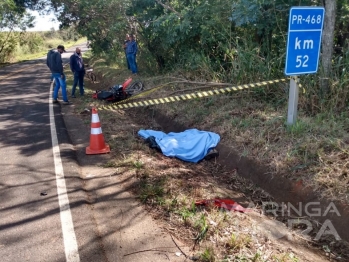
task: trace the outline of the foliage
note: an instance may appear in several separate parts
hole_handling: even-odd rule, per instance
[[[5,61],[9,59],[13,54],[15,52],[16,46],[20,39],[21,34],[13,31],[17,29],[22,30],[22,31],[29,27],[32,27],[33,17],[24,12],[22,8],[16,6],[16,4],[11,0],[6,0],[0,3],[0,63]]]
[[[45,53],[50,49],[55,48],[60,44],[65,43],[66,47],[71,42],[76,42],[80,36],[71,28],[68,30],[63,30],[55,31],[53,28],[51,31],[43,32],[30,32],[20,31],[4,32],[0,32],[0,45],[1,43],[1,39],[7,39],[5,46],[3,50],[3,55],[0,56],[1,58],[0,63],[10,62],[14,62],[19,60],[28,59],[37,56],[41,56]]]
[[[345,45],[348,46],[349,42],[349,5],[347,1],[348,0],[337,0],[336,31],[337,31],[335,35],[335,44],[337,48],[337,50],[336,48],[337,53],[342,53],[342,50]]]
[[[199,0],[172,0],[168,1],[162,0],[51,0],[51,6],[56,12],[62,28],[68,28],[73,25],[78,33],[87,37],[94,54],[98,56],[104,55],[109,62],[124,59],[122,44],[126,33],[136,33],[139,49],[138,60],[141,68],[164,71],[181,69],[188,78],[200,78],[207,81],[220,81],[236,83],[244,83],[283,77],[289,10],[291,6],[310,6],[323,5],[324,1],[320,0],[219,0],[215,1]],[[312,99],[319,94],[319,75],[306,76],[303,81],[308,87],[304,100],[304,108],[321,110],[329,106],[335,106],[347,107],[349,94],[340,92],[344,92],[348,78],[344,68],[348,67],[347,55],[349,34],[349,3],[345,0],[337,0],[337,15],[334,45],[337,57],[333,59],[333,68],[335,72],[331,84],[341,83],[341,89],[333,88],[329,99],[336,98],[337,102],[333,100],[326,102]],[[26,3],[36,9],[43,2],[39,0],[19,0],[15,2],[23,7]]]
[[[222,67],[226,68],[230,68],[230,61],[226,58],[230,55],[232,34],[232,25],[229,19],[232,11],[226,7],[231,5],[233,1],[227,0],[219,0],[214,3],[207,1],[175,1],[171,8],[165,8],[148,0],[148,7],[142,0],[133,0],[132,2],[134,7],[142,7],[138,9],[133,7],[134,15],[140,27],[140,33],[146,46],[156,59],[160,68],[166,66],[172,68],[179,65],[192,70],[199,69],[201,65],[209,61],[209,65],[212,70],[218,70]]]
[[[124,40],[125,33],[121,34],[119,33],[125,30],[127,22],[124,15],[124,6],[128,3],[124,1],[112,0],[82,0],[77,2],[73,0],[59,0],[57,1],[52,1],[53,8],[56,10],[62,28],[68,28],[72,25],[74,25],[77,32],[84,36],[86,36],[91,46],[96,54],[104,54],[106,53],[112,57],[118,52]]]
[[[27,33],[23,33],[22,36],[19,41],[19,46],[22,48],[26,47],[29,50],[27,51],[36,52],[40,50],[40,46],[42,46],[44,40],[43,39],[38,33],[32,33],[34,34]]]
[[[46,0],[13,0],[16,6],[24,11],[25,8],[34,9],[42,10],[42,9],[46,7],[48,3],[47,2]]]
[[[212,247],[207,247],[200,256],[200,260],[203,262],[212,262],[216,261],[215,257],[214,250]]]

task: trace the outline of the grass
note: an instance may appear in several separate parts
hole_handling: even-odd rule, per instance
[[[203,252],[200,256],[200,261],[205,262],[214,262],[216,261],[214,251],[215,250],[211,247],[207,247],[209,248],[205,248],[205,250]]]
[[[140,198],[143,203],[147,202],[149,203],[162,205],[163,201],[162,196],[163,198],[164,193],[164,189],[163,185],[164,181],[163,179],[159,179],[151,183],[147,182],[146,181],[141,184],[140,193]]]
[[[290,250],[288,245],[275,249],[272,242],[264,237],[257,227],[256,221],[247,214],[225,212],[211,207],[201,208],[194,205],[196,200],[218,197],[225,198],[234,198],[240,195],[232,189],[236,188],[247,194],[259,195],[264,199],[268,196],[254,186],[239,177],[236,171],[227,170],[214,162],[204,162],[194,165],[166,157],[150,149],[137,138],[137,131],[142,128],[161,129],[160,125],[154,119],[154,108],[148,107],[135,110],[100,111],[99,115],[102,122],[103,132],[112,148],[113,161],[106,163],[104,167],[127,170],[128,174],[137,180],[132,191],[155,217],[162,220],[171,230],[175,227],[177,235],[198,252],[201,261],[302,261]],[[203,130],[209,130],[220,134],[222,143],[234,148],[243,156],[248,156],[267,166],[272,174],[302,180],[326,196],[346,201],[348,176],[345,172],[347,165],[349,137],[346,133],[349,127],[348,113],[344,112],[339,117],[326,112],[312,117],[300,114],[297,124],[292,127],[286,127],[286,105],[281,103],[277,107],[262,101],[250,91],[241,91],[235,94],[216,96],[203,100],[192,100],[186,103],[175,103],[156,106],[156,110],[161,112],[170,120],[169,125],[174,121]],[[86,92],[90,95],[95,88],[106,89],[112,84],[122,83],[130,75],[120,65],[110,68],[100,59],[96,60],[92,58],[90,62],[101,79],[97,86],[86,80]],[[156,91],[147,93],[142,99],[164,97],[170,93],[189,89],[191,85],[179,83],[181,77],[162,76],[158,77],[151,77],[144,74],[141,78],[147,90],[159,87]],[[93,100],[87,96],[83,99],[79,97],[74,104],[77,115],[86,107],[104,105],[102,101]],[[262,250],[260,244],[267,242]]]
[[[159,110],[163,112],[170,119],[174,119],[180,123],[186,123],[199,129],[212,131],[221,135],[222,143],[232,146],[243,156],[247,156],[269,167],[269,172],[291,178],[301,179],[320,193],[329,198],[347,202],[349,194],[347,186],[349,180],[346,173],[349,148],[347,130],[349,130],[349,114],[345,112],[338,116],[322,114],[315,117],[310,117],[300,114],[297,123],[291,127],[285,126],[286,107],[276,109],[263,102],[247,97],[238,100],[231,97],[228,104],[226,96],[215,96],[215,105],[221,105],[212,110],[205,116],[199,113],[207,110],[202,103],[168,104],[159,106]],[[200,117],[192,116],[198,112]],[[298,167],[303,167],[301,171]]]
[[[20,62],[39,58],[47,55],[48,50],[54,48],[55,48],[60,44],[64,44],[64,45],[66,49],[82,43],[86,42],[86,38],[80,38],[79,40],[75,41],[71,40],[67,41],[64,41],[60,39],[48,39],[45,43],[45,45],[40,47],[41,50],[33,53],[25,53],[21,52],[21,48],[16,52],[12,62]],[[50,49],[49,46],[53,46]]]
[[[299,259],[292,253],[286,253],[282,254],[274,256],[274,259],[278,262],[299,262]]]
[[[209,172],[204,164],[195,167],[182,162],[178,160],[170,160],[158,154],[153,155],[145,154],[146,149],[138,147],[138,149],[127,155],[125,159],[116,159],[112,163],[108,163],[109,168],[116,168],[124,166],[125,162],[129,163],[129,171],[139,179],[132,191],[139,196],[140,201],[146,205],[155,217],[162,218],[169,224],[171,228],[176,228],[183,234],[185,239],[193,239],[198,253],[199,261],[219,261],[225,257],[238,258],[242,258],[247,251],[257,253],[257,244],[259,240],[253,234],[253,230],[249,230],[239,233],[243,228],[254,228],[252,220],[244,214],[223,212],[214,208],[199,208],[194,203],[194,199],[209,198],[213,196],[228,197],[224,194],[218,194],[207,189],[203,189],[201,185],[206,184],[215,184],[214,178],[205,177]],[[137,161],[141,162],[142,166],[138,169],[131,166]],[[216,242],[214,246],[208,244],[212,241]],[[221,170],[217,170],[215,176],[219,174]],[[237,259],[228,261],[243,261]],[[247,260],[246,261],[258,261],[259,260]],[[275,259],[269,261],[279,261]],[[126,140],[130,137],[125,137]]]
[[[50,48],[46,45],[45,46],[41,46],[38,51],[32,52],[23,52],[19,46],[18,48],[10,62],[0,64],[0,68],[9,65],[13,63],[18,63],[30,60],[37,59],[42,57],[46,57],[47,53]],[[64,44],[66,49],[71,47],[85,42],[87,38],[82,38],[76,41],[65,41]],[[63,42],[62,40],[58,39],[50,39],[49,43],[52,43],[52,46],[56,47],[57,46]]]
[[[232,233],[231,237],[227,244],[229,248],[235,251],[235,250],[239,250],[247,246],[251,243],[251,237],[247,235],[241,234]]]

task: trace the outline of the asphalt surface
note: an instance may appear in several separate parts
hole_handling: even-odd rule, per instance
[[[90,216],[89,208],[80,175],[80,170],[76,160],[76,155],[68,135],[61,112],[61,104],[52,104],[61,160],[63,164],[64,176],[67,187],[75,232],[79,248],[79,254],[77,258],[70,259],[66,257],[66,248],[63,243],[63,231],[60,217],[62,209],[58,202],[56,175],[53,156],[49,110],[50,102],[50,74],[44,58],[10,66],[0,69],[0,164],[1,168],[0,175],[0,256],[2,262],[11,261],[79,261],[105,261],[103,252],[96,234],[94,234],[95,226]],[[66,62],[71,53],[67,51],[64,55]]]
[[[117,177],[114,170],[101,168],[99,164],[109,160],[109,155],[101,155],[85,156],[85,149],[89,142],[90,131],[82,119],[73,113],[74,103],[70,105],[52,104],[51,94],[50,73],[45,63],[46,58],[5,67],[0,69],[0,168],[0,262],[45,261],[65,261],[72,262],[89,261],[93,262],[108,261],[137,262],[142,261],[156,262],[161,261],[184,261],[186,257],[178,254],[177,243],[188,255],[190,251],[177,240],[176,245],[170,235],[160,228],[158,223],[152,219],[136,199],[125,187],[131,178]],[[67,63],[74,48],[63,54],[63,62]],[[82,52],[87,49],[81,44]]]

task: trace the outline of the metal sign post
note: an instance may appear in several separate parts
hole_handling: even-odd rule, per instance
[[[287,48],[285,70],[285,75],[294,76],[296,77],[290,80],[290,88],[288,110],[287,124],[291,125],[295,124],[297,117],[298,96],[299,92],[298,84],[296,80],[298,75],[316,73],[318,69],[319,56],[320,52],[321,40],[325,9],[322,7],[292,7],[290,11],[289,22]]]
[[[299,92],[299,87],[297,83],[298,77],[296,76],[292,77],[291,77],[290,83],[289,96],[288,108],[287,125],[292,125],[296,123],[297,117],[298,104]]]

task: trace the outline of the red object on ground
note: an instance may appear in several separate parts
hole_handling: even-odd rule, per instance
[[[101,127],[100,122],[96,108],[92,108],[92,114],[91,129],[90,140],[90,144],[91,145],[86,148],[86,153],[87,155],[92,154],[98,154],[109,153],[110,149],[109,145],[105,143],[104,136],[103,136]]]
[[[128,78],[121,86],[122,86],[122,91],[125,96],[127,96],[126,89],[129,86],[133,79],[132,78]],[[98,89],[93,95],[92,93],[92,98],[97,99],[98,99],[98,93],[102,91],[98,91]],[[113,87],[109,88],[112,89],[113,89]],[[106,100],[108,100],[107,98]]]
[[[234,201],[230,199],[213,199],[209,200],[200,200],[195,202],[195,205],[205,205],[203,206],[209,205],[213,205],[216,207],[222,208],[226,209],[230,211],[237,211],[245,213],[250,211],[249,209],[245,208],[238,204]]]
[[[130,78],[126,80],[122,85],[123,89],[122,87],[122,90],[125,90],[130,83],[132,82],[132,78]]]

